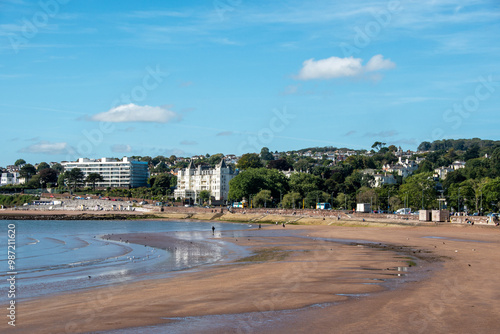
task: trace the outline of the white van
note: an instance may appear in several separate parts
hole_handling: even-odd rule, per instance
[[[411,212],[411,208],[400,208],[402,209],[398,209],[395,213],[396,214],[404,214],[404,215],[412,213]]]

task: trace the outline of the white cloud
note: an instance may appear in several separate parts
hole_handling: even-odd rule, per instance
[[[111,109],[109,111],[93,115],[90,119],[94,121],[115,122],[148,122],[165,123],[179,119],[179,115],[174,112],[163,107],[145,106],[139,106],[131,103],[126,105],[121,105]]]
[[[120,144],[116,144],[111,147],[112,152],[117,153],[128,153],[132,151],[132,149],[130,145]]]
[[[365,67],[365,70],[370,72],[373,71],[385,70],[394,68],[397,65],[389,59],[384,59],[382,55],[379,54],[372,57],[368,62]]]
[[[57,143],[52,143],[45,141],[41,141],[37,143],[21,149],[20,148],[19,152],[26,153],[39,153],[55,155],[60,154],[69,153],[74,151],[72,147],[65,142]]]
[[[389,59],[384,59],[382,55],[375,55],[367,62],[366,66],[362,66],[362,58],[346,57],[347,58],[331,57],[326,59],[314,60],[313,58],[304,61],[303,66],[296,78],[302,80],[323,79],[329,79],[343,77],[352,77],[359,76],[367,72],[379,71],[393,68],[397,65]]]

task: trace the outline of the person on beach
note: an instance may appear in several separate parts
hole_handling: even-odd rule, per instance
[[[284,221],[282,225],[283,227],[284,228],[285,228],[285,224]]]
[[[259,224],[259,229],[261,229],[261,224]]]
[[[215,232],[215,228],[216,227],[212,226],[212,231],[213,235]]]

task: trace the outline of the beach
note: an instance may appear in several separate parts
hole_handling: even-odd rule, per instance
[[[500,231],[493,227],[458,225],[412,226],[395,225],[379,226],[327,226],[271,225],[246,232],[236,239],[229,234],[218,236],[229,243],[248,248],[252,255],[238,260],[233,258],[222,260],[216,264],[182,272],[169,278],[110,285],[19,302],[15,329],[5,323],[0,324],[0,330],[24,333],[75,333],[109,331],[129,328],[131,333],[138,327],[144,332],[206,333],[343,333],[349,332],[392,333],[422,333],[427,332],[450,333],[494,333],[500,325],[497,315],[500,301],[497,283]],[[153,234],[130,234],[127,241],[162,248],[177,247],[174,240]]]

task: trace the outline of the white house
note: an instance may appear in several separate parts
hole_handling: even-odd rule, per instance
[[[374,180],[372,184],[373,187],[380,187],[383,185],[388,184],[386,185],[392,184],[396,184],[397,182],[393,174],[389,174],[385,173],[385,174],[373,174]]]
[[[19,173],[17,172],[7,172],[5,173],[1,173],[0,185],[2,186],[6,185],[15,184],[19,184],[20,182],[19,177]]]
[[[177,178],[177,188],[174,192],[174,197],[183,199],[190,198],[196,202],[201,191],[209,191],[212,198],[213,198],[218,202],[223,202],[228,199],[229,187],[229,181],[237,175],[237,172],[233,171],[226,163],[224,159],[214,168],[200,165],[195,167],[192,160],[187,168],[178,171]]]

